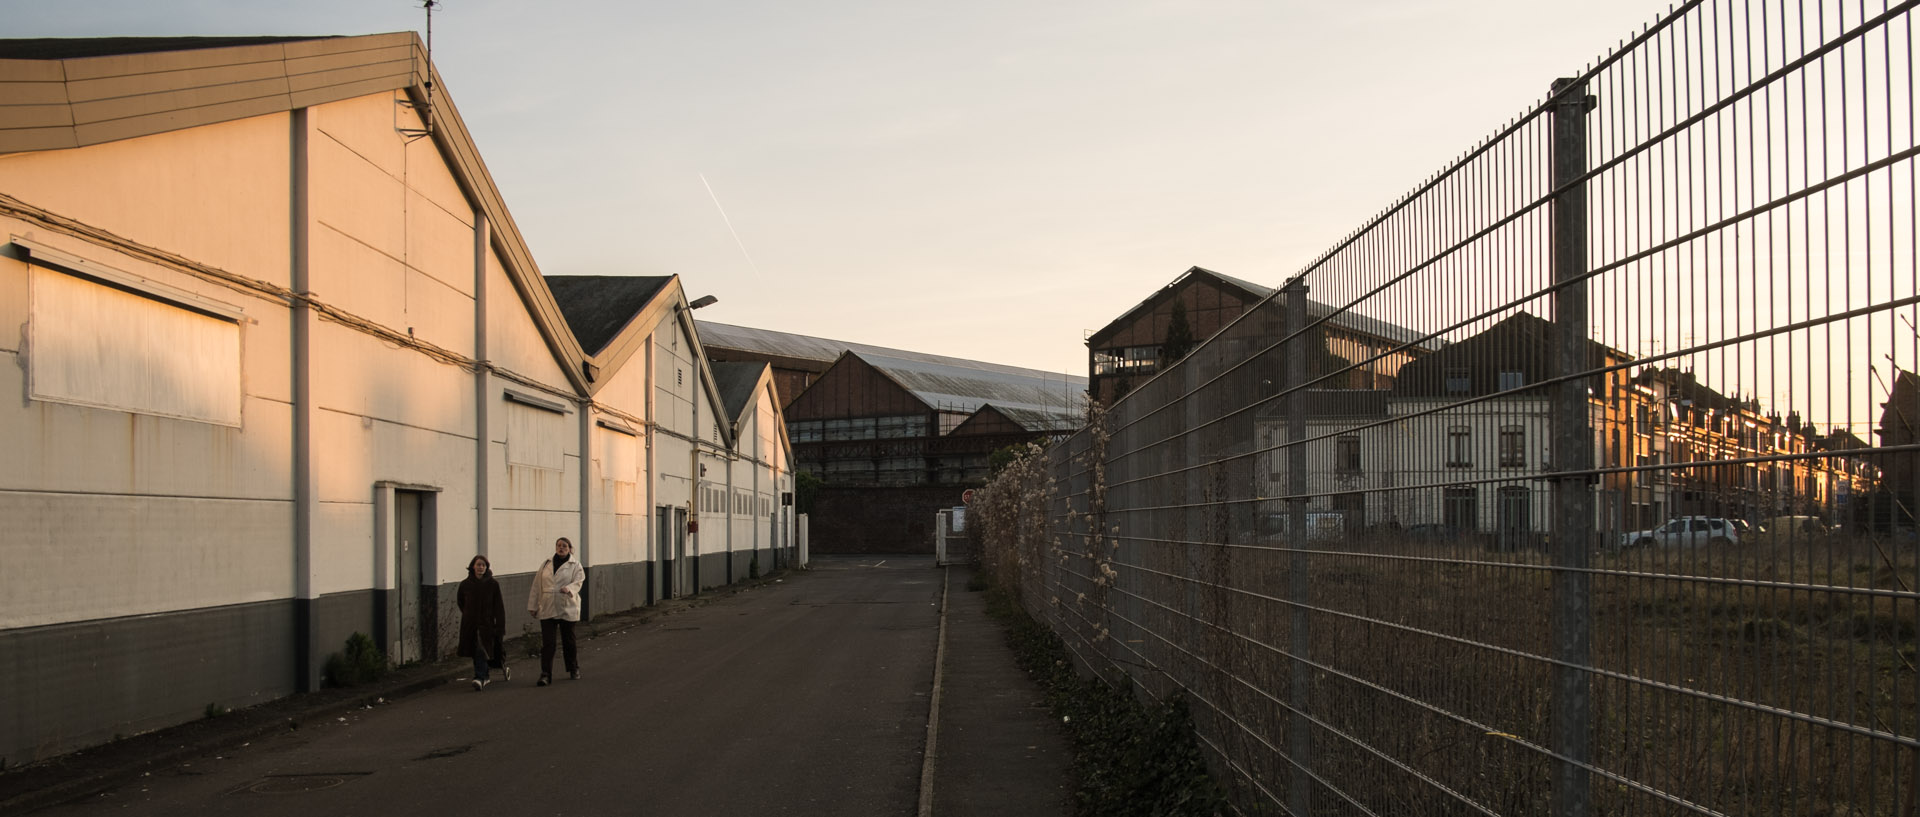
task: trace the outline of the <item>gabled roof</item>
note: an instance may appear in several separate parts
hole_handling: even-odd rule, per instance
[[[883,374],[934,410],[971,414],[990,403],[1003,412],[1026,412],[1033,422],[1063,423],[1075,428],[1085,412],[1084,380],[1077,384],[1065,376],[1008,367],[989,369],[873,354],[848,352]]]
[[[763,383],[770,381],[770,366],[764,363],[752,362],[712,362],[711,367],[715,387],[726,415],[737,429],[758,390]]]
[[[589,354],[597,354],[674,280],[671,276],[577,276],[547,275],[545,280],[570,328],[578,339],[583,350]]]
[[[1519,372],[1524,388],[1518,394],[1535,398],[1547,396],[1547,390],[1536,385],[1559,376],[1552,344],[1557,333],[1554,323],[1530,313],[1517,311],[1484,330],[1405,364],[1399,371],[1392,392],[1399,397],[1451,397],[1491,395],[1502,391],[1502,372]],[[1584,359],[1587,370],[1596,370],[1613,363],[1632,359],[1625,353],[1587,339]],[[1464,378],[1465,390],[1454,387]]]
[[[1089,336],[1086,342],[1090,347],[1100,347],[1107,337],[1136,320],[1138,316],[1149,313],[1169,298],[1191,279],[1207,279],[1228,291],[1238,294],[1251,308],[1255,303],[1274,297],[1276,289],[1194,265],[1144,300]],[[1437,339],[1423,339],[1422,332],[1348,310],[1332,319],[1331,324],[1351,331],[1400,343],[1412,343],[1418,348],[1435,349],[1441,345]],[[1308,298],[1308,319],[1317,320],[1335,314],[1335,306]]]
[[[475,209],[485,216],[492,245],[549,348],[579,394],[592,391],[586,355],[562,315],[438,73],[413,31],[362,36],[298,38],[109,38],[14,41],[8,56],[0,59],[0,154],[69,149],[290,111],[386,92],[402,92],[429,123],[432,141]]]

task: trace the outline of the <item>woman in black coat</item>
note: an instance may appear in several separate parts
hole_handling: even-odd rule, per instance
[[[506,668],[503,642],[505,627],[505,610],[501,591],[490,570],[490,563],[484,555],[477,555],[469,562],[468,575],[460,584],[457,591],[457,603],[462,615],[458,655],[472,658],[474,663],[473,687],[478,692],[490,683],[489,664],[500,667],[503,680],[510,680],[510,671]]]

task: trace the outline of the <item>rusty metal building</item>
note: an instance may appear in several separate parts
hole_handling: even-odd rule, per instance
[[[960,504],[964,489],[985,483],[994,450],[1071,432],[1084,421],[1087,381],[1082,377],[801,335],[697,321],[701,337],[712,361],[768,362],[781,395],[798,471],[812,473],[823,481],[810,516],[810,544],[815,553],[930,552],[934,513]]]

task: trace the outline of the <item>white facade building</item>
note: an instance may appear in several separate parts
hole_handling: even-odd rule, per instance
[[[753,559],[768,570],[790,544],[784,496],[792,486],[777,404],[754,392],[730,410],[701,353],[678,278],[668,278],[592,328],[609,329],[589,345],[535,264],[416,36],[409,33],[351,38],[140,41],[141,54],[109,41],[39,41],[0,50],[0,99],[0,148],[0,389],[15,397],[0,401],[0,588],[0,754],[24,761],[199,717],[209,704],[237,707],[320,686],[325,662],[354,633],[368,633],[396,662],[451,653],[457,625],[451,592],[474,553],[487,553],[506,587],[512,630],[527,624],[516,598],[557,537],[571,537],[587,570],[589,616],[744,577]],[[698,486],[716,480],[756,501],[700,505]],[[699,580],[671,581],[688,557],[704,560]]]

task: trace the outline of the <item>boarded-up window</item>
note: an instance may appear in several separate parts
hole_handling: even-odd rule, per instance
[[[510,400],[507,405],[507,430],[506,453],[508,465],[514,465],[562,471],[569,428],[561,411],[538,404],[510,394]]]
[[[29,348],[29,387],[32,398],[239,427],[242,400],[240,328],[236,321],[181,303],[35,266],[30,277],[31,337]]]
[[[621,515],[633,515],[637,508],[637,497],[638,441],[634,436],[606,428],[602,433],[603,469],[602,477],[610,482],[613,495],[613,513]]]

